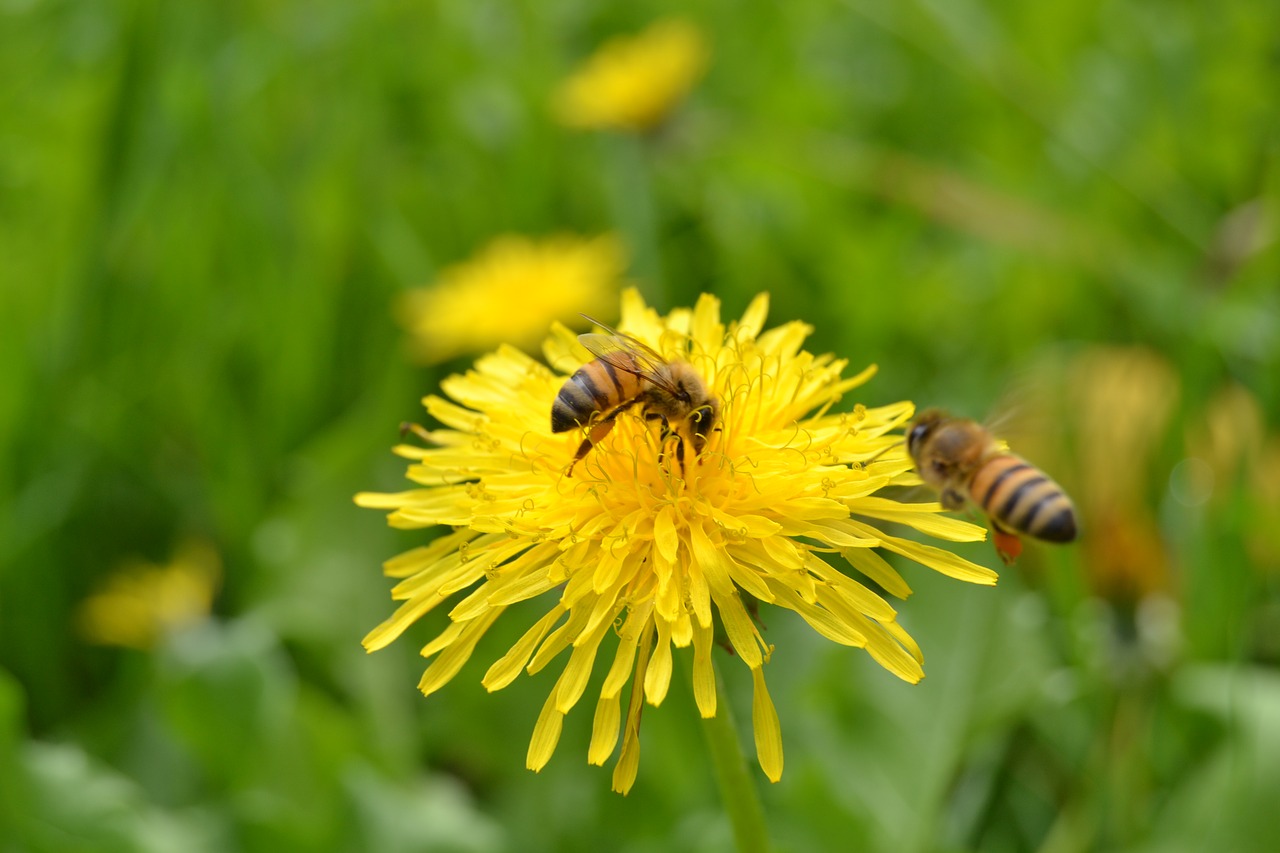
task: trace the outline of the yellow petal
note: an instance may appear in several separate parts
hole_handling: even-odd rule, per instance
[[[893,622],[882,624],[859,613],[851,607],[839,596],[833,596],[827,600],[828,607],[866,636],[865,648],[877,663],[908,683],[917,683],[923,678],[922,659],[915,643],[900,626]],[[894,631],[888,630],[887,625],[894,625]]]
[[[568,619],[543,642],[526,669],[529,674],[534,674],[539,671],[574,640],[581,632],[590,616],[591,612],[589,607],[584,606],[571,609]]]
[[[544,705],[534,729],[527,755],[526,765],[528,769],[538,772],[544,767],[554,753],[562,730],[563,716],[555,707],[555,693],[553,692]]]
[[[631,672],[637,645],[641,637],[651,632],[652,628],[651,624],[652,604],[646,604],[631,611],[622,631],[614,661],[602,687],[602,696],[617,696]]]
[[[676,648],[686,648],[692,643],[692,621],[688,612],[683,610],[672,624],[671,635],[672,645]]]
[[[999,575],[993,570],[970,562],[946,550],[901,538],[885,536],[882,541],[883,547],[900,554],[941,573],[963,581],[987,585],[995,585]]]
[[[753,597],[764,602],[772,602],[773,594],[766,582],[766,578],[775,572],[788,570],[783,567],[769,564],[767,553],[755,542],[750,547],[742,546],[732,546],[725,552],[731,578],[736,584]]]
[[[654,543],[659,553],[669,562],[675,563],[678,555],[680,540],[675,523],[675,514],[672,506],[666,505],[658,512],[654,520]]]
[[[713,594],[728,595],[733,589],[723,551],[713,545],[702,525],[696,523],[690,525],[689,532],[692,558],[704,574]]]
[[[690,334],[695,344],[702,352],[713,353],[720,349],[724,340],[724,328],[720,321],[720,300],[710,294],[703,293],[699,297],[694,309]]]
[[[715,599],[718,611],[733,649],[749,667],[755,668],[763,664],[761,651],[757,642],[758,632],[736,593]]]
[[[777,603],[796,612],[821,635],[839,644],[855,647],[863,647],[866,642],[865,636],[854,628],[846,621],[824,607],[809,603],[776,579],[771,582],[777,592]],[[824,603],[825,599],[837,593],[826,591],[819,591],[819,604]]]
[[[899,573],[874,550],[862,548],[843,549],[840,553],[849,563],[891,595],[904,599],[911,594],[911,589]]]
[[[699,624],[705,627],[710,627],[712,620],[710,592],[706,580],[705,575],[698,565],[692,563],[687,567],[688,583],[688,590],[690,598],[690,603]]]
[[[502,612],[504,608],[494,608],[492,611],[466,625],[457,640],[448,646],[424,673],[419,684],[420,691],[425,695],[430,695],[452,679],[471,656],[478,641]]]
[[[620,755],[613,774],[612,787],[615,792],[627,794],[634,783],[638,769],[639,755],[639,731],[644,695],[643,687],[646,677],[653,637],[653,631],[646,631],[640,644],[635,672],[632,681],[628,710],[623,732],[623,741]]]
[[[597,629],[580,643],[576,642],[569,661],[558,682],[555,693],[557,710],[565,715],[574,707],[584,691],[590,676],[601,638],[610,625],[609,621],[602,621]]]
[[[900,624],[895,621],[886,623],[883,626],[888,633],[922,666],[924,662],[922,652],[919,646],[906,630],[902,628]]]
[[[407,602],[398,608],[393,615],[368,633],[362,640],[362,644],[369,653],[383,648],[400,636],[410,625],[445,599],[430,592]]]
[[[672,671],[672,650],[670,626],[664,619],[658,618],[655,622],[657,630],[657,640],[645,674],[644,687],[645,698],[652,706],[659,706],[665,698],[670,682]]]
[[[852,503],[851,508],[854,514],[907,525],[929,536],[957,542],[983,541],[986,537],[986,530],[981,526],[939,514],[940,506],[935,503],[917,504],[905,504],[883,498],[863,497]]]
[[[624,735],[622,749],[613,773],[611,787],[614,792],[626,795],[634,784],[638,772],[639,756],[639,744],[638,735],[639,717],[637,713],[634,731],[629,716]]]
[[[550,366],[567,377],[592,358],[591,354],[579,343],[577,334],[559,322],[554,322],[550,334],[543,346],[543,353]]]
[[[601,766],[613,752],[619,736],[620,719],[620,696],[602,696],[597,703],[587,761],[592,765]]]
[[[693,690],[696,703],[701,717],[705,719],[715,717],[717,708],[716,684],[714,670],[711,656],[713,644],[713,632],[710,626],[695,625],[693,639],[694,652],[693,675]]]
[[[468,623],[451,622],[445,629],[420,650],[420,656],[425,658],[433,656],[454,643],[462,634]]]
[[[491,666],[482,681],[483,686],[491,692],[501,689],[511,683],[532,654],[535,647],[540,643],[552,626],[566,612],[561,605],[557,604],[532,626],[511,648],[505,655]]]
[[[815,577],[819,577],[842,595],[861,613],[882,622],[891,621],[896,617],[896,611],[882,598],[863,585],[843,574],[815,554],[810,553],[808,567]]]
[[[507,605],[531,599],[554,588],[557,584],[550,576],[545,567],[539,567],[497,588],[490,594],[489,601],[490,605]]]
[[[776,710],[768,693],[761,667],[753,667],[753,704],[752,717],[758,760],[767,777],[775,783],[780,780],[783,770],[783,750],[780,724]]]
[[[602,551],[594,570],[591,575],[593,592],[603,593],[613,585],[621,573],[623,562],[622,558],[614,556],[606,549]]]
[[[760,334],[769,309],[769,294],[762,292],[752,299],[737,326],[737,339],[742,340],[751,340]]]
[[[439,537],[426,546],[413,549],[383,563],[384,574],[389,577],[407,577],[427,568],[445,555],[456,551],[461,543],[474,541],[479,534],[475,531],[464,528],[450,534]]]

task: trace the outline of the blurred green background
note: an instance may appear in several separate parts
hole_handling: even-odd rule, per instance
[[[772,323],[801,318],[816,326],[811,348],[882,366],[861,401],[941,404],[981,419],[1012,396],[1024,448],[1078,498],[1086,537],[1071,548],[1032,547],[995,589],[966,587],[911,565],[901,620],[925,649],[927,680],[912,688],[776,610],[762,614],[776,652],[768,675],[783,727],[788,767],[772,787],[753,765],[777,850],[1266,850],[1280,780],[1280,131],[1280,29],[1273,0],[1041,4],[952,0],[743,3],[439,2],[238,2],[4,0],[0,15],[0,851],[282,850],[599,851],[729,850],[733,846],[685,682],[645,716],[640,778],[627,799],[609,792],[609,772],[585,764],[591,712],[570,715],[556,758],[538,777],[523,769],[528,738],[554,674],[545,672],[489,697],[478,680],[528,623],[502,619],[455,682],[427,701],[417,693],[418,647],[445,623],[439,611],[389,649],[366,657],[358,640],[392,610],[379,562],[424,541],[351,504],[355,491],[402,489],[403,464],[389,454],[400,420],[421,419],[418,400],[467,359],[427,369],[411,366],[390,309],[395,298],[504,233],[621,232],[631,249],[630,279],[663,311],[713,291],[734,317],[759,290],[773,293]],[[601,41],[679,9],[705,31],[714,51],[708,75],[660,133],[644,139],[560,128],[549,108],[550,92]],[[77,609],[123,563],[167,564],[191,540],[213,546],[223,569],[213,617],[144,651],[94,645],[78,630]],[[724,669],[739,719],[749,720],[750,682],[732,660]],[[959,550],[995,565],[989,543]]]

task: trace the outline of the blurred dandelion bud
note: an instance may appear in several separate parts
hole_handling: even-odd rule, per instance
[[[690,20],[671,18],[656,22],[635,36],[615,38],[607,42],[561,85],[554,98],[555,112],[567,126],[592,129],[614,129],[633,132],[651,131],[661,123],[703,75],[709,61],[709,49],[701,31]]]
[[[1211,483],[1216,484],[1210,495],[1213,502],[1228,511],[1232,503],[1242,498],[1244,540],[1253,564],[1265,575],[1280,575],[1280,532],[1270,520],[1280,517],[1280,436],[1269,431],[1262,405],[1251,391],[1233,382],[1216,393],[1204,409],[1202,420],[1187,426],[1186,437],[1188,457],[1202,459]]]
[[[472,259],[445,269],[434,284],[405,292],[396,305],[397,321],[411,334],[410,353],[417,362],[429,364],[489,348],[503,342],[527,348],[537,344],[551,322],[577,316],[578,312],[607,312],[615,302],[625,262],[625,253],[619,237],[608,234],[593,238],[563,235],[540,240],[511,235],[496,238]]]
[[[1044,376],[1039,384],[1046,398],[1034,404],[1050,414],[1063,429],[1057,431],[1074,449],[1074,462],[1062,456],[1068,448],[1061,442],[1048,444],[1043,452],[1063,471],[1082,517],[1084,564],[1093,593],[1108,601],[1129,609],[1147,595],[1168,593],[1173,583],[1172,565],[1152,505],[1154,453],[1164,438],[1180,389],[1176,372],[1160,355],[1144,348],[1094,346],[1072,354],[1062,367],[1046,366],[1046,371],[1058,371],[1057,377]]]
[[[1217,392],[1204,408],[1202,420],[1188,425],[1185,436],[1188,459],[1198,459],[1208,467],[1211,481],[1220,485],[1216,493],[1219,499],[1230,493],[1226,487],[1254,469],[1262,453],[1266,430],[1262,408],[1252,393],[1242,386],[1234,383]]]
[[[1156,471],[1156,452],[1165,439],[1180,391],[1179,379],[1172,366],[1158,353],[1142,347],[1095,346],[1043,363],[1038,374],[1039,397],[1031,407],[1047,414],[1060,429],[1039,431],[1045,457],[1062,470],[1081,514],[1083,569],[1090,590],[1101,605],[1088,623],[1100,630],[1112,676],[1120,680],[1168,667],[1180,645],[1180,592],[1171,554],[1155,512],[1156,497],[1169,488],[1170,472]],[[1206,488],[1202,469],[1193,462],[1177,478],[1187,500],[1198,500]]]
[[[160,566],[140,561],[128,563],[107,578],[101,588],[82,602],[77,615],[78,630],[87,643],[111,645],[147,650],[155,647],[165,636],[200,623],[208,617],[221,574],[221,561],[211,544],[201,540],[192,540],[182,545],[168,564]]]

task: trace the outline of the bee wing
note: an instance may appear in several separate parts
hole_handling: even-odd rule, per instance
[[[602,347],[607,352],[615,352],[622,349],[645,361],[646,366],[655,368],[666,364],[667,360],[654,350],[634,337],[620,332],[600,321],[585,314],[580,314],[584,319],[605,330],[606,334],[585,334],[579,336],[579,341],[598,357],[604,357],[603,353],[597,351],[589,340]]]
[[[656,371],[667,363],[660,356],[635,339],[620,335],[584,334],[579,336],[579,342],[596,357],[609,362],[615,367],[639,375],[647,375]],[[620,354],[626,354],[629,358],[620,358]]]
[[[578,336],[580,343],[598,358],[605,360],[617,369],[636,375],[673,394],[681,393],[666,378],[667,374],[664,369],[669,361],[650,347],[632,336],[622,333],[586,314],[580,314],[585,319],[604,330],[609,334],[586,334]],[[618,359],[618,354],[625,352],[632,363],[627,363],[627,359]]]

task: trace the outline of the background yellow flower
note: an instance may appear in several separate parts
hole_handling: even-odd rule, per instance
[[[152,648],[167,634],[198,623],[208,617],[221,572],[221,563],[217,553],[206,541],[190,541],[181,546],[171,561],[162,566],[140,561],[128,563],[107,578],[99,590],[82,602],[78,616],[80,633],[90,643],[121,646],[144,650]]]
[[[702,76],[708,63],[709,50],[702,32],[690,21],[678,18],[659,20],[635,36],[615,38],[607,42],[561,85],[555,97],[556,112],[565,124],[578,127],[646,131],[659,124]]]
[[[501,342],[527,347],[539,340],[550,322],[576,317],[578,313],[606,312],[614,305],[625,258],[621,242],[615,234],[586,238],[565,235],[539,240],[509,234],[495,239],[472,259],[444,270],[434,284],[408,291],[400,298],[396,309],[399,322],[411,333],[411,354],[420,362],[433,363],[494,346]]]

